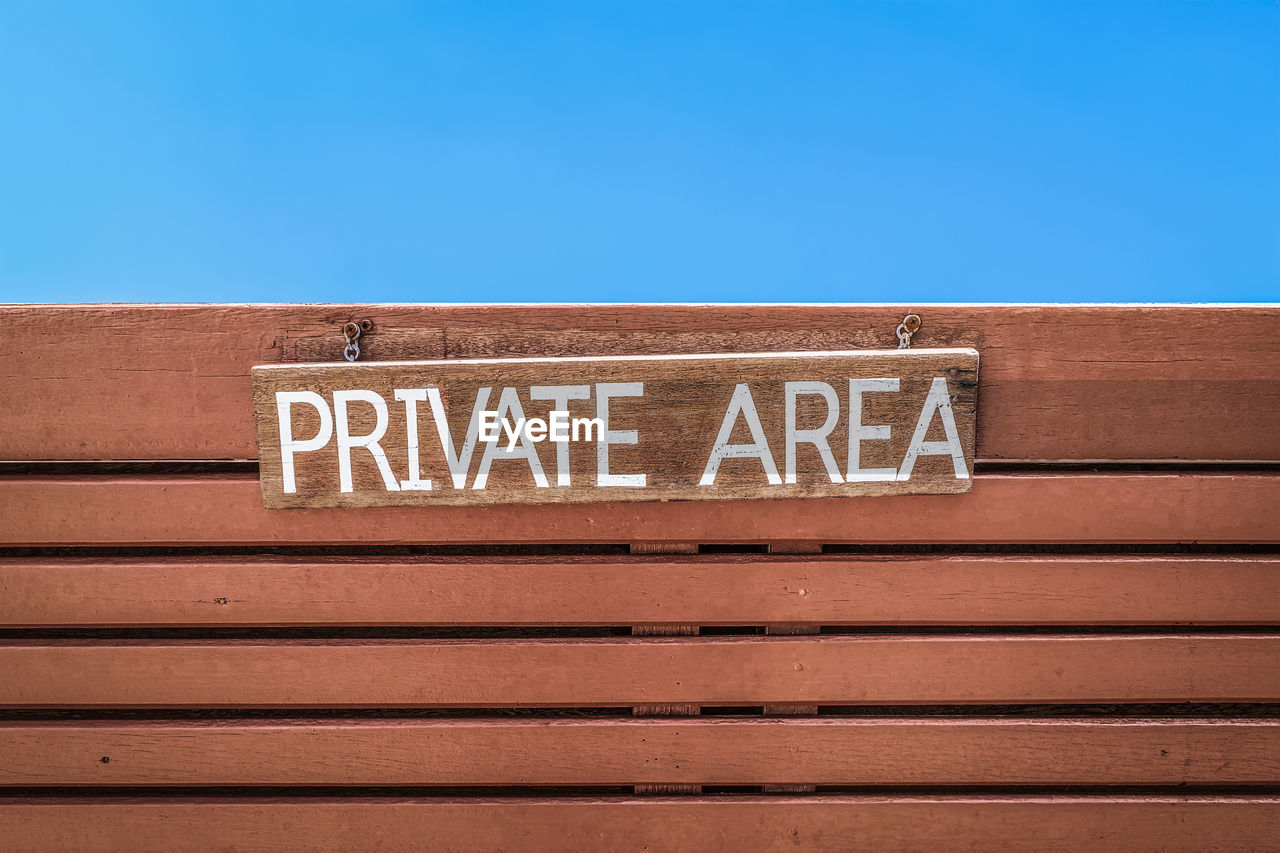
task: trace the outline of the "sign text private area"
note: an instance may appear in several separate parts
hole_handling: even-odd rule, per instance
[[[253,372],[263,494],[269,508],[827,497],[968,492],[974,461],[978,353],[971,349],[902,350],[599,358],[563,358],[259,366]]]

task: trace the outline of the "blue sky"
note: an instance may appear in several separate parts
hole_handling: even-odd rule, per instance
[[[1149,2],[544,3],[8,2],[0,16],[0,301],[729,301],[1271,301],[1280,299],[1280,5],[1273,2]]]

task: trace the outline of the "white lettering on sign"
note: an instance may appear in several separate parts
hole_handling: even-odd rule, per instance
[[[412,490],[428,491],[432,489],[431,479],[420,479],[420,468],[419,435],[417,411],[417,403],[427,398],[427,389],[395,389],[394,396],[396,400],[406,402],[406,412],[407,455],[409,479],[399,481],[401,491]]]
[[[556,454],[556,485],[559,487],[571,485],[569,449],[566,444],[570,440],[569,425],[570,414],[568,409],[570,400],[587,400],[591,392],[591,385],[561,385],[549,386],[535,385],[530,388],[530,397],[532,401],[550,401],[553,407],[550,413],[550,440],[557,445]]]
[[[956,479],[969,479],[968,469],[960,442],[946,382],[943,377],[935,377],[917,423],[912,439],[896,478],[902,482],[910,478],[918,457],[924,455],[948,455],[952,457]],[[940,415],[946,438],[944,441],[924,441],[935,412]]]
[[[613,444],[636,444],[638,440],[638,430],[610,430],[610,401],[612,397],[643,396],[643,382],[629,382],[627,383],[598,383],[596,387],[597,403],[597,417],[601,424],[599,436],[597,443],[598,451],[597,486],[645,487],[647,480],[647,474],[611,474],[610,469],[610,456],[609,447]]]
[[[432,481],[421,477],[417,402],[428,399],[455,490],[464,488],[476,444],[484,442],[485,448],[471,488],[484,490],[494,462],[525,460],[537,488],[549,485],[534,445],[545,440],[563,445],[573,441],[595,441],[598,448],[597,486],[646,487],[646,474],[610,472],[609,446],[637,444],[639,431],[610,429],[610,400],[615,397],[643,395],[643,383],[601,383],[596,386],[597,418],[570,418],[568,410],[552,409],[547,419],[526,417],[515,387],[502,388],[497,410],[484,409],[492,388],[480,387],[461,451],[456,450],[438,388],[394,389],[394,399],[405,403],[408,479],[396,480],[380,442],[389,425],[387,402],[373,390],[334,391],[333,413],[321,395],[310,391],[276,392],[284,491],[295,492],[294,455],[322,450],[330,441],[336,426],[340,489],[352,492],[351,450],[368,449],[388,490],[432,490]],[[847,473],[843,477],[828,440],[840,418],[836,392],[828,382],[785,382],[785,477],[780,477],[748,383],[736,385],[698,485],[713,486],[723,459],[757,458],[769,485],[797,483],[797,448],[803,444],[813,445],[831,482],[909,481],[919,456],[951,456],[956,479],[969,477],[945,378],[935,376],[900,468],[861,468],[861,442],[890,440],[891,426],[862,423],[863,393],[898,391],[897,378],[850,379]],[[801,429],[797,424],[797,398],[810,394],[824,399],[827,412],[821,426]],[[530,400],[551,400],[557,405],[591,398],[591,386],[562,386],[549,393],[547,386],[532,386]],[[294,440],[292,406],[303,402],[320,413],[320,429],[311,439]],[[350,435],[348,407],[351,402],[367,403],[376,414],[375,427],[364,435]],[[557,486],[571,485],[568,450],[557,452]],[[728,441],[739,419],[744,419],[752,440],[749,444]],[[946,439],[939,441],[924,440],[935,416],[939,417]]]
[[[863,394],[867,392],[898,392],[901,384],[898,378],[849,379],[850,421],[846,482],[865,482],[892,481],[897,478],[897,468],[883,468],[862,469],[861,464],[861,442],[870,440],[887,441],[891,438],[891,426],[886,424],[870,425],[863,424]]]
[[[487,414],[485,407],[492,389],[488,387],[482,387],[478,389],[470,420],[461,451],[455,451],[455,447],[451,434],[441,396],[438,388],[429,388],[428,393],[435,423],[446,460],[454,489],[464,489],[472,455],[479,437],[481,418]],[[497,440],[496,435],[492,440]]]
[[[527,462],[537,487],[546,488],[548,484],[533,442],[529,441],[524,435],[519,435],[519,448],[517,448],[514,434],[506,449],[500,449],[500,441],[486,441],[486,447],[472,488],[481,490],[486,487],[491,466],[494,461],[523,459]],[[496,414],[499,421],[505,421],[505,415],[509,412],[519,421],[524,421],[524,412],[515,389],[507,386],[501,394]]]
[[[336,425],[340,487],[342,492],[353,492],[351,470],[351,450],[355,448],[367,448],[371,453],[388,491],[399,491],[399,485],[391,470],[383,450],[379,443],[388,426],[389,418],[386,401],[377,393],[369,390],[349,390],[334,392],[334,421]],[[376,424],[370,432],[361,436],[349,435],[348,402],[361,401],[373,406],[376,416]]]
[[[955,493],[968,490],[973,461],[978,355],[970,349],[933,351],[668,357],[649,359],[564,359],[359,365],[356,373],[336,365],[255,368],[264,488],[268,506],[364,506],[415,503],[478,503],[481,492],[521,501],[665,499],[871,494]],[[503,381],[502,364],[514,364],[523,382]],[[289,370],[304,371],[305,380],[289,379]],[[656,495],[652,498],[620,496],[623,492]]]
[[[835,427],[839,418],[837,397],[835,391],[829,384],[822,382],[786,382],[785,387],[786,448],[785,467],[785,483],[797,483],[796,460],[797,444],[808,443],[815,447],[832,482],[839,483],[842,478],[829,445],[828,438]],[[799,395],[820,395],[826,402],[826,417],[821,428],[799,430],[796,425],[797,415],[797,399]]]
[[[283,492],[296,494],[296,486],[294,466],[294,454],[319,450],[327,445],[333,434],[333,417],[326,402],[320,394],[310,391],[277,392],[276,399],[279,427],[281,462],[283,477]],[[299,441],[293,439],[292,406],[296,403],[305,403],[316,409],[320,416],[320,426],[317,434],[310,439]]]
[[[700,486],[713,485],[722,461],[728,458],[759,458],[769,485],[776,485],[782,482],[780,478],[753,399],[748,384],[740,383],[735,388],[714,445],[699,482]],[[729,438],[740,415],[745,418],[752,440],[751,444],[729,444]]]

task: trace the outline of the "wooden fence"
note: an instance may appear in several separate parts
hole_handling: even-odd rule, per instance
[[[554,307],[248,306],[23,306],[0,312],[0,848],[18,850],[1142,850],[1280,850],[1280,307]],[[916,346],[975,346],[981,354],[976,477],[971,494],[809,500],[266,511],[258,488],[250,366],[340,359],[344,321],[371,318],[362,346],[369,360],[831,350],[891,347],[895,325],[909,309],[925,319]]]

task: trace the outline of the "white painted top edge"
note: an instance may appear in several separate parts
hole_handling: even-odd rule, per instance
[[[256,365],[252,370],[283,370],[309,366],[374,367],[452,366],[464,365],[530,363],[579,363],[698,360],[703,359],[729,360],[748,359],[850,357],[931,355],[980,355],[974,348],[922,348],[792,352],[674,354],[602,356],[487,358],[481,359],[442,359],[415,361],[367,361],[351,362],[339,361]]]
[[[578,308],[582,307],[638,309],[731,307],[740,308],[888,308],[907,310],[937,308],[1280,308],[1280,301],[1272,302],[929,302],[925,303],[891,302],[691,302],[652,303],[614,302],[527,302],[523,303],[443,302],[275,302],[249,303],[227,302],[74,302],[68,303],[0,302],[0,307],[45,308],[148,308],[162,309],[185,308],[323,308],[333,309],[348,307],[391,309],[437,308]]]

